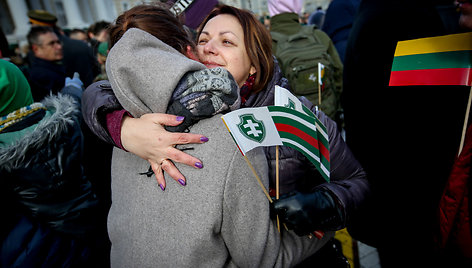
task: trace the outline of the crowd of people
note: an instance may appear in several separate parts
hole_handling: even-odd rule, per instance
[[[139,4],[122,13],[111,23],[99,20],[87,29],[63,30],[56,25],[57,17],[40,9],[27,12],[32,27],[27,36],[29,51],[18,61],[2,40],[0,67],[0,150],[1,198],[6,217],[0,235],[0,261],[2,267],[291,267],[350,267],[344,256],[327,254],[335,246],[334,232],[346,228],[353,238],[377,248],[382,267],[416,267],[420,266],[471,267],[472,251],[465,246],[472,237],[438,242],[442,222],[439,218],[440,200],[453,168],[456,174],[471,166],[472,144],[469,136],[459,156],[458,151],[470,87],[456,86],[389,87],[388,83],[396,42],[404,40],[472,31],[472,2],[468,0],[407,0],[383,1],[333,0],[326,11],[319,9],[310,16],[303,16],[303,0],[267,0],[270,16],[263,21],[252,12],[213,1],[197,0],[187,6],[174,7],[175,1]],[[325,46],[326,72],[335,74],[333,82],[312,89],[321,98],[306,99],[313,94],[295,94],[325,128],[329,145],[330,181],[326,181],[317,168],[303,153],[288,146],[259,147],[242,156],[221,119],[221,115],[240,109],[275,105],[274,94],[277,85],[292,90],[294,81],[288,80],[276,34],[292,37],[312,33]],[[331,113],[326,105],[336,105],[343,118]],[[465,174],[466,185],[472,190],[471,174]],[[461,231],[472,225],[461,222]]]

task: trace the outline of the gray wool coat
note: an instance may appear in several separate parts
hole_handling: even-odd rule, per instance
[[[210,142],[189,146],[195,149],[190,153],[204,162],[206,166],[201,170],[176,163],[180,171],[186,176],[187,186],[181,186],[166,175],[167,187],[163,193],[154,178],[138,174],[148,170],[150,164],[136,155],[114,148],[112,164],[112,204],[108,219],[109,235],[112,243],[111,260],[112,267],[290,267],[300,262],[320,248],[333,236],[333,232],[326,233],[323,239],[298,237],[295,233],[282,229],[279,234],[274,220],[270,218],[269,203],[244,159],[238,150],[219,116],[201,120],[191,127],[191,132],[205,134]],[[147,112],[165,112],[171,95],[179,80],[186,72],[200,70],[206,67],[197,62],[190,60],[151,35],[138,29],[129,29],[110,51],[107,61],[107,70],[113,90],[122,106],[137,118]],[[266,188],[268,188],[268,164],[262,149],[255,149],[247,155]]]

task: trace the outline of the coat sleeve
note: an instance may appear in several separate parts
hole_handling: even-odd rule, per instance
[[[370,194],[370,187],[364,170],[344,141],[338,130],[336,123],[323,113],[319,111],[318,116],[320,120],[326,126],[330,141],[330,158],[331,160],[330,183],[325,183],[320,186],[329,189],[333,193],[334,193],[343,206],[344,212],[348,219]]]
[[[313,104],[303,97],[299,99],[316,114],[321,122],[325,125],[329,137],[330,149],[330,183],[324,183],[319,186],[327,189],[336,196],[338,200],[342,205],[344,212],[348,220],[362,203],[370,196],[371,192],[370,185],[367,179],[367,176],[363,168],[354,156],[342,137],[336,123],[321,111],[318,111]]]
[[[270,218],[269,202],[261,189],[254,176],[239,153],[235,152],[233,159],[228,168],[223,205],[223,213],[222,234],[234,263],[237,267],[290,267],[300,262],[318,250],[334,235],[329,231],[321,240],[316,238],[300,237],[291,231],[286,231],[282,226],[280,234],[277,229],[276,222]],[[247,154],[249,160],[254,166],[267,190],[268,184],[267,162],[261,148],[257,148]]]
[[[93,83],[87,87],[82,96],[82,112],[85,122],[92,132],[102,140],[110,144],[116,145],[107,128],[107,114],[110,114],[115,111],[123,109],[113,92],[108,81],[104,80]]]

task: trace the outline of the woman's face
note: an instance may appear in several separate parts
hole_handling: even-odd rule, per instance
[[[244,33],[242,27],[238,21],[234,16],[227,14],[223,14],[215,17],[208,21],[204,27],[198,40],[197,47],[198,56],[201,62],[209,68],[222,67],[226,69],[231,73],[238,84],[241,87],[247,79],[249,75],[254,73],[255,69],[252,65],[246,50],[244,39]]]

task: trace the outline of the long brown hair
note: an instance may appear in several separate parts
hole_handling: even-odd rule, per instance
[[[169,11],[167,6],[163,4],[143,4],[134,7],[126,11],[118,17],[110,29],[110,49],[118,41],[129,28],[137,28],[146,31],[183,54],[185,54],[188,45],[195,49],[195,43],[191,36],[178,18],[174,16],[174,14]]]
[[[227,14],[235,16],[242,27],[244,34],[244,41],[247,52],[252,64],[256,69],[256,75],[253,87],[253,92],[257,92],[266,88],[273,76],[274,61],[272,54],[272,40],[270,34],[263,24],[249,11],[225,5],[220,5],[213,10],[205,19],[201,24],[198,30],[197,41],[204,27],[208,21],[217,16],[223,14]]]

